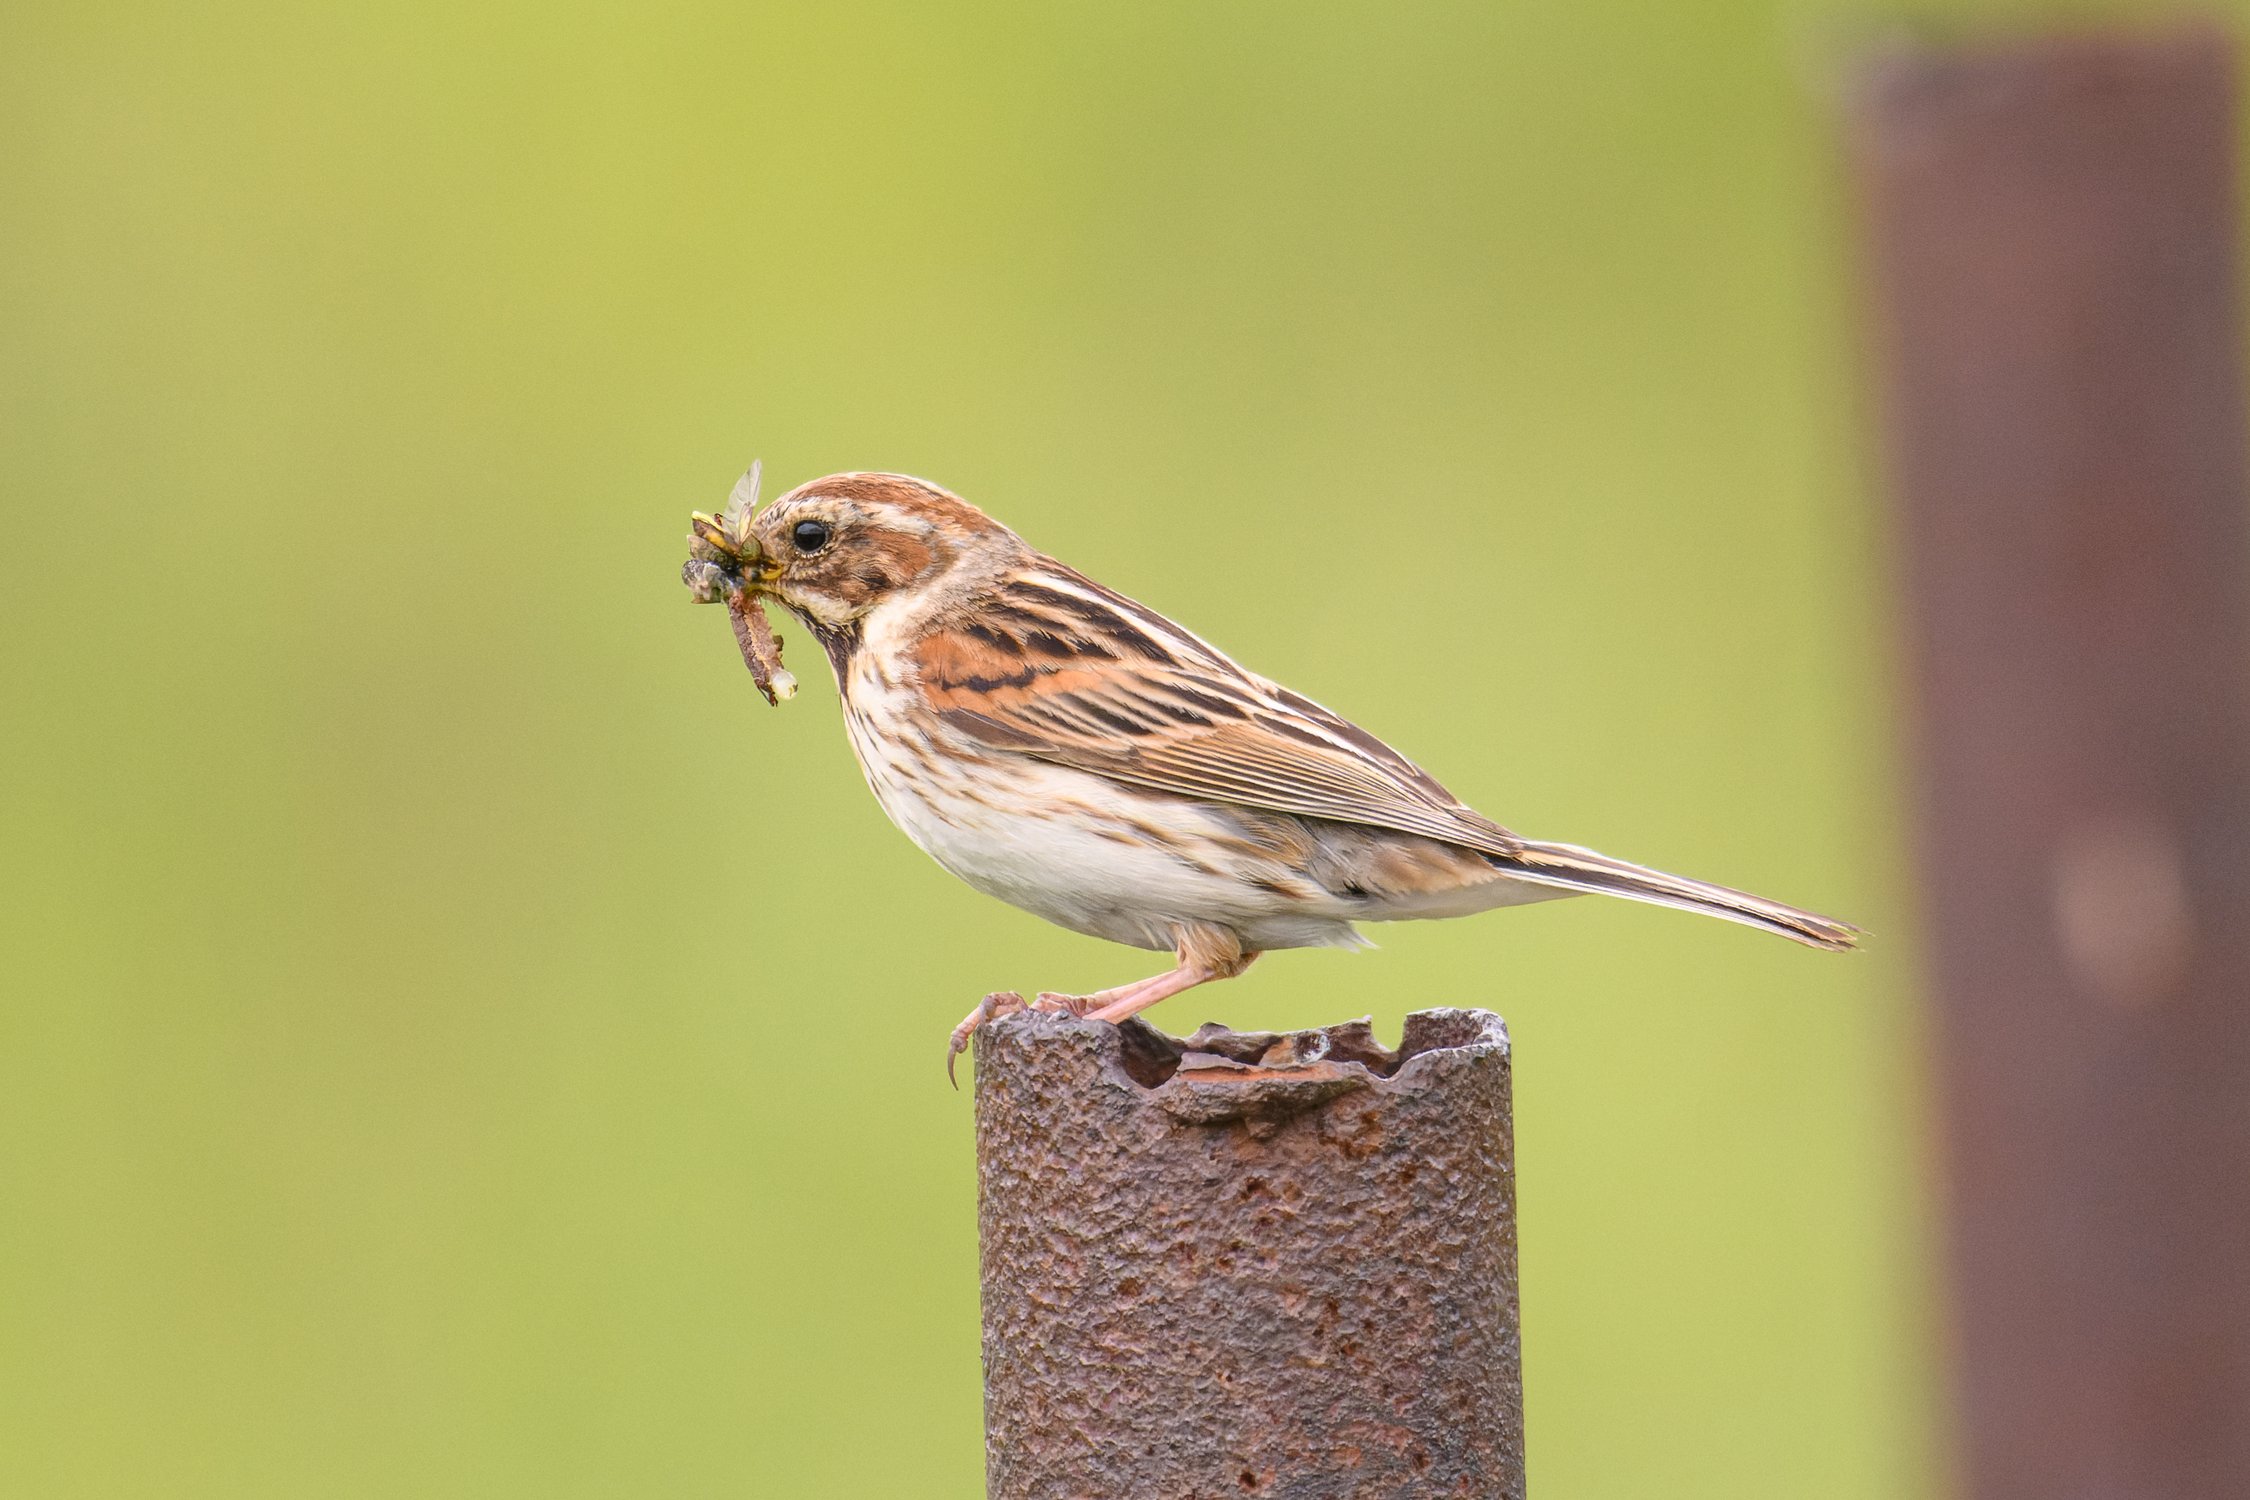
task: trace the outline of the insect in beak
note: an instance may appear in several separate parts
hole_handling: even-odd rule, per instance
[[[691,511],[690,557],[682,579],[699,602],[716,603],[769,583],[780,573],[776,561],[767,557],[752,530],[760,483],[760,467],[756,462],[731,491],[728,507],[718,515]]]
[[[689,558],[682,570],[682,580],[696,602],[726,604],[742,656],[760,693],[772,704],[795,695],[796,678],[781,666],[780,639],[772,632],[758,600],[758,591],[779,576],[779,566],[764,552],[751,530],[759,486],[759,466],[755,463],[733,490],[727,510],[717,516],[692,511]]]

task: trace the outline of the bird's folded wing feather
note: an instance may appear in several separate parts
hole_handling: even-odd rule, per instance
[[[1161,616],[1058,565],[1005,579],[961,617],[923,637],[915,651],[919,689],[943,721],[987,746],[1073,767],[1134,785],[1191,797],[1418,834],[1505,857],[1518,853],[1522,841],[1465,805],[1395,750],[1320,705],[1254,676]]]

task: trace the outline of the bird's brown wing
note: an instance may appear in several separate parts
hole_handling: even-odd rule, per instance
[[[1523,841],[1455,799],[1440,783],[1369,733],[1308,699],[1256,677],[1155,612],[1045,559],[995,585],[916,644],[917,684],[937,716],[987,746],[1073,767],[1134,785],[1190,797],[1420,834],[1504,858],[1518,854]]]

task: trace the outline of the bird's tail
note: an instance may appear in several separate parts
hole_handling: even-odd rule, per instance
[[[1861,931],[1849,924],[1741,891],[1665,873],[1574,846],[1525,841],[1512,856],[1490,856],[1494,864],[1517,878],[1566,890],[1614,895],[1706,914],[1765,930],[1823,950],[1842,951],[1857,947]]]

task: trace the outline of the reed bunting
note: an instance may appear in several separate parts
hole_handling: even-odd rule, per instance
[[[1465,805],[1428,773],[1353,722],[1244,668],[1181,626],[1040,552],[960,498],[928,482],[892,473],[843,473],[806,483],[758,512],[754,469],[720,518],[699,516],[686,578],[697,597],[734,604],[744,651],[764,688],[778,661],[758,662],[761,596],[775,599],[806,624],[834,667],[852,747],[882,809],[925,853],[973,887],[1077,932],[1176,956],[1176,967],[1148,979],[1083,996],[1042,992],[1032,1005],[1115,1022],[1202,983],[1239,975],[1267,949],[1365,946],[1355,922],[1448,917],[1582,893],[1608,894],[1713,915],[1831,951],[1854,947],[1858,930],[1828,917],[1574,847],[1523,838]],[[1024,1001],[1004,991],[987,996],[951,1034],[948,1067],[979,1023]]]

